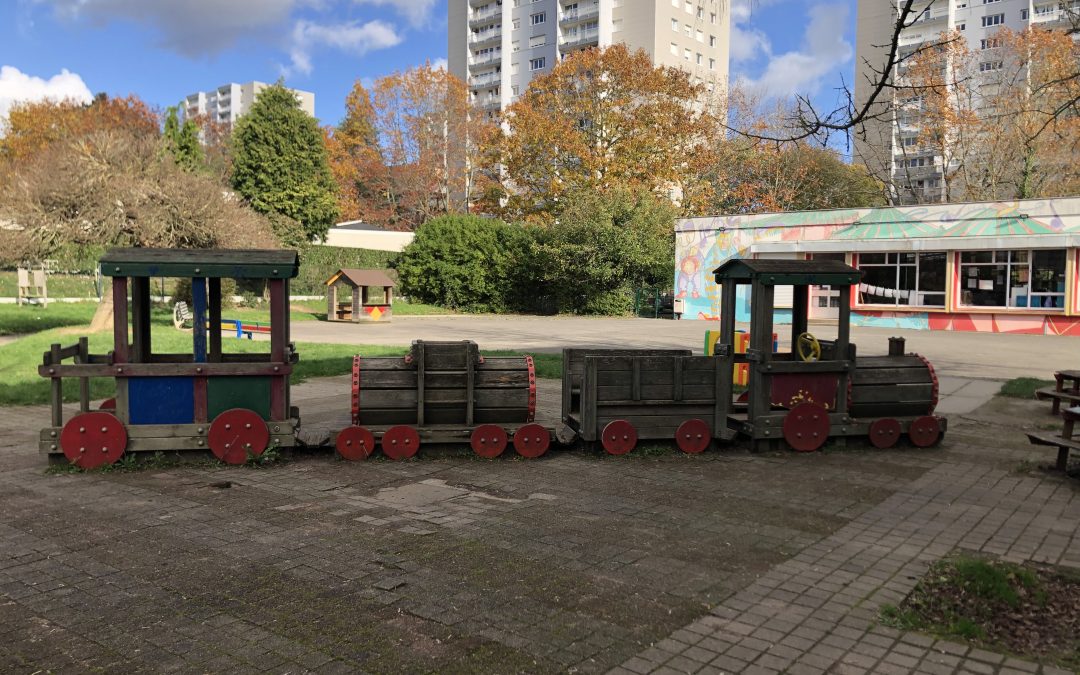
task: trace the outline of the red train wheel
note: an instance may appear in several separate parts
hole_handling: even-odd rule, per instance
[[[502,427],[492,424],[484,424],[475,428],[471,435],[470,442],[472,448],[477,455],[488,459],[492,459],[502,454],[508,443],[508,434]]]
[[[99,410],[106,411],[115,411],[116,407],[116,398],[114,397],[103,400],[99,406]]]
[[[83,469],[92,469],[104,465],[113,463],[120,458],[127,446],[128,438],[126,430],[122,422],[112,414],[98,411],[78,414],[64,425],[60,435],[60,446],[64,454],[72,464]]]
[[[869,428],[869,440],[874,447],[881,449],[889,448],[895,445],[901,436],[902,431],[900,422],[895,419],[889,418],[882,418],[874,421]]]
[[[675,436],[676,443],[680,450],[686,453],[695,454],[701,453],[708,448],[711,442],[711,434],[709,425],[703,420],[697,418],[684,421],[679,427]]]
[[[251,409],[234,408],[221,413],[212,421],[208,433],[208,445],[215,456],[225,463],[236,465],[245,463],[249,455],[261,455],[268,445],[270,438],[269,430],[264,420]]]
[[[514,433],[513,442],[515,450],[519,455],[528,458],[536,458],[545,454],[550,445],[550,432],[544,427],[538,424],[532,423],[521,427]]]
[[[632,424],[625,420],[615,420],[606,424],[601,437],[602,445],[607,453],[614,455],[623,455],[629,453],[636,445],[638,439],[636,430]]]
[[[335,443],[338,452],[344,459],[355,461],[366,459],[376,448],[374,436],[367,428],[359,426],[350,426],[340,430]]]
[[[784,419],[782,429],[784,438],[793,449],[802,452],[811,452],[820,448],[826,441],[828,437],[830,424],[827,410],[820,404],[805,402],[797,405],[791,409]]]
[[[941,433],[940,424],[935,416],[923,416],[917,418],[911,423],[908,433],[910,439],[913,444],[918,447],[928,447],[933,445],[939,441]]]
[[[398,425],[390,428],[384,433],[381,443],[382,450],[390,459],[399,460],[411,458],[416,454],[420,446],[420,439],[418,431],[412,427],[404,425]]]

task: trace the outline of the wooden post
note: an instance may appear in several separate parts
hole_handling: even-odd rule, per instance
[[[752,314],[750,348],[755,358],[749,362],[749,377],[750,403],[748,407],[748,420],[754,425],[755,435],[760,431],[757,426],[757,418],[768,414],[771,407],[771,380],[765,368],[772,360],[772,343],[773,305],[774,288],[755,280],[752,284],[751,298]]]
[[[791,352],[794,356],[798,354],[798,337],[807,331],[808,323],[809,297],[809,285],[795,285],[793,289],[792,327],[791,332]]]
[[[114,341],[114,363],[128,363],[128,328],[127,324],[128,318],[127,277],[114,277],[112,281]]]
[[[79,392],[80,412],[88,412],[90,409],[90,389],[88,377],[79,377]],[[88,337],[80,337],[78,342],[79,350],[77,361],[79,363],[88,363]]]
[[[360,287],[356,286],[352,288],[352,322],[359,322],[362,310],[361,293]]]
[[[336,292],[337,286],[336,282],[330,284],[327,289],[327,321],[333,321],[337,319]]]
[[[207,359],[207,297],[206,278],[192,278],[193,350],[193,360],[197,363],[205,363]]]
[[[474,424],[475,381],[475,357],[472,345],[468,345],[465,351],[466,391],[465,425],[470,427]]]
[[[417,341],[414,345],[413,355],[417,366],[417,426],[424,426],[425,391],[425,351],[423,341]]]
[[[58,377],[50,377],[51,392],[51,408],[52,426],[60,428],[63,424],[63,414],[62,407],[63,403],[62,378]],[[57,343],[53,343],[50,348],[50,362],[54,365],[59,365],[61,361],[61,346]]]
[[[854,364],[849,359],[851,299],[851,287],[843,287],[840,297],[839,320],[835,347],[837,355],[837,359]],[[839,374],[838,381],[835,412],[847,414],[848,404],[848,384],[852,375],[851,370],[844,370]]]
[[[222,316],[221,278],[211,276],[208,280],[209,340],[209,362],[220,362],[222,358],[222,332],[221,328]]]
[[[737,282],[733,279],[726,279],[722,282],[721,297],[721,330],[720,343],[730,345],[734,350],[734,339],[736,322]]]
[[[134,363],[145,363],[150,361],[151,357],[150,298],[150,277],[132,277],[130,282],[131,286],[131,315],[132,333],[130,361]]]
[[[288,324],[288,299],[286,281],[282,279],[272,279],[269,283],[270,298],[271,336],[270,360],[275,363],[284,363],[287,358]],[[270,416],[272,420],[283,420],[288,419],[287,375],[274,375],[271,380]]]

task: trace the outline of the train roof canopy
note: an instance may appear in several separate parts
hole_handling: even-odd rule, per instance
[[[297,277],[299,263],[298,254],[295,250],[227,249],[171,249],[149,248],[114,248],[105,253],[100,260],[103,275],[117,277],[176,277],[187,278],[210,277],[244,279],[284,279]]]
[[[756,281],[766,285],[825,285],[850,286],[858,283],[862,273],[859,270],[839,261],[831,260],[763,259],[749,259],[731,258],[713,271],[716,283],[719,283],[726,279],[749,282]]]
[[[351,285],[355,287],[365,286],[376,287],[394,287],[396,284],[385,271],[373,269],[348,269],[342,268],[325,282],[328,286],[343,278]]]

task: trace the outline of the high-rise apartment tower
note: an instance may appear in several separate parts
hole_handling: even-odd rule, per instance
[[[449,29],[448,62],[450,72],[468,83],[475,104],[492,112],[505,107],[525,91],[533,77],[551,70],[558,61],[578,50],[624,42],[629,48],[646,50],[655,64],[678,67],[690,73],[693,79],[711,88],[726,86],[728,71],[729,27],[729,0],[449,0]]]
[[[263,82],[253,81],[244,84],[230,83],[209,91],[193,93],[185,97],[179,106],[182,116],[208,115],[211,121],[232,124],[242,115],[250,109],[258,93],[269,85]],[[290,89],[298,99],[302,109],[310,115],[314,117],[314,93],[295,89]]]
[[[874,175],[888,180],[896,200],[901,203],[940,201],[944,195],[942,157],[918,145],[917,112],[897,109],[897,94],[887,88],[876,110],[882,117],[867,123],[864,136],[856,135],[854,147],[855,161],[864,163]],[[1031,25],[1052,28],[1066,25],[1068,16],[1058,0],[920,0],[914,6],[914,20],[899,36],[899,55],[911,54],[924,44],[935,41],[944,33],[956,31],[966,40],[968,49],[975,53],[994,48],[993,34],[1004,27],[1019,32]],[[867,100],[884,62],[903,0],[857,0],[855,101],[858,107]],[[892,81],[898,81],[899,72],[892,72]]]

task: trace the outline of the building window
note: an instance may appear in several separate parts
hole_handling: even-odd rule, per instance
[[[957,30],[960,31],[965,31],[966,29],[966,23],[960,23],[958,24],[957,25]]]
[[[858,268],[864,273],[859,288],[859,304],[888,305],[903,305],[923,307],[944,307],[946,282],[946,252],[917,253],[911,252],[894,253],[858,253]]]
[[[699,5],[696,10],[696,16],[699,20],[704,18],[704,12],[703,7]]]
[[[1064,250],[1018,250],[1014,251],[978,251],[962,252],[960,268],[961,304],[967,306],[1063,309],[1065,293],[1065,265],[1066,255]]]
[[[711,47],[715,47],[716,45],[716,38],[714,35],[710,35],[709,38],[709,46]]]
[[[679,4],[679,0],[671,0],[671,5],[676,8],[678,8],[680,3]]]
[[[995,2],[1000,2],[1000,0],[982,0],[982,5],[997,3]]]
[[[689,24],[685,24],[684,27],[684,32],[687,38],[692,38],[693,33],[693,29],[691,25]]]
[[[692,14],[693,12],[693,5],[691,1],[689,0],[685,0],[684,4],[684,8],[686,12]]]
[[[1022,21],[1027,21],[1029,17],[1029,12],[1027,8],[1023,8],[1020,12],[1020,17]]]
[[[986,72],[998,70],[1002,69],[1003,65],[1003,61],[995,61],[991,62],[980,62],[979,67],[980,72]]]
[[[710,58],[709,61],[709,69],[711,70],[715,70],[715,67],[716,61],[714,58]]]
[[[702,54],[698,53],[696,55],[696,64],[698,65],[702,65],[703,63],[703,58]]]
[[[543,47],[546,43],[546,35],[539,35],[530,37],[529,46],[530,48]]]
[[[995,14],[982,17],[982,26],[985,27],[1000,25],[1004,24],[1004,14]]]
[[[673,56],[678,56],[679,50],[678,52],[678,47],[676,43],[671,43],[670,46],[670,51]]]
[[[704,35],[702,31],[700,30],[696,30],[696,34],[695,36],[696,40],[700,43],[704,43]]]
[[[678,32],[679,30],[679,21],[676,19],[671,19],[671,28],[674,32]]]
[[[691,61],[691,59],[692,53],[690,49],[685,49],[684,47],[684,60],[689,61],[687,62]]]
[[[715,24],[716,24],[717,20],[717,15],[714,11],[713,13],[710,13],[710,23]]]
[[[982,39],[980,42],[980,49],[984,50],[997,48],[1002,47],[1001,38],[990,38],[986,39]]]
[[[536,71],[545,68],[546,64],[546,57],[542,57],[534,59],[530,59],[529,63],[530,71]]]
[[[537,25],[542,24],[546,22],[546,12],[539,12],[530,16],[530,25]]]

